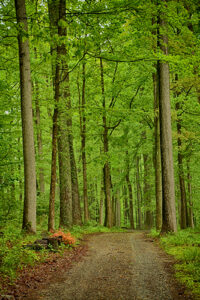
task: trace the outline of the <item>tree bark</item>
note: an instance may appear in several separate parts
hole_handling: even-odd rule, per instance
[[[143,154],[144,168],[144,197],[145,215],[145,224],[144,224],[146,229],[151,229],[153,225],[153,217],[151,209],[151,203],[150,192],[149,175],[149,161],[148,154]]]
[[[128,151],[126,151],[127,164],[126,169],[127,167],[126,176],[126,180],[128,189],[129,199],[129,211],[130,227],[131,229],[135,229],[134,223],[134,219],[133,204],[133,198],[132,187],[129,176],[129,171],[130,173],[129,168],[130,170],[129,162]]]
[[[103,63],[101,58],[100,57],[100,61],[101,81],[102,96],[103,104],[103,110],[104,108],[103,115],[103,126],[104,130],[103,135],[104,153],[106,157],[106,161],[104,165],[104,185],[105,201],[106,211],[105,218],[106,226],[109,228],[113,227],[112,226],[112,207],[111,190],[110,171],[110,165],[108,159],[108,153],[109,149],[108,144],[108,131],[106,113],[105,91],[104,86],[104,80]]]
[[[116,209],[115,207],[116,213],[116,221],[115,226],[119,228],[121,227],[121,209],[120,194],[120,190],[117,191],[116,204]]]
[[[55,231],[55,204],[56,184],[56,168],[57,146],[58,124],[58,107],[60,88],[60,82],[59,78],[60,70],[59,60],[57,59],[55,63],[53,59],[54,51],[51,44],[52,67],[53,84],[54,90],[54,105],[52,133],[52,149],[51,170],[50,191],[49,200],[49,204],[48,227],[48,231]],[[53,2],[49,0],[48,5],[49,16],[50,28],[51,37],[54,38],[54,34],[58,32],[58,24],[57,24],[59,16],[59,4],[58,0]],[[56,47],[56,55],[58,59],[58,48]]]
[[[81,213],[80,202],[79,188],[78,184],[78,180],[76,164],[74,152],[73,143],[73,138],[72,133],[69,133],[69,144],[70,154],[71,172],[72,191],[72,209],[73,225],[82,225]]]
[[[44,195],[45,191],[45,183],[44,170],[41,164],[43,157],[43,151],[42,136],[40,120],[40,110],[39,91],[39,87],[37,79],[35,81],[35,101],[36,119],[36,127],[37,139],[37,143],[39,162],[40,166],[39,167],[39,192]],[[34,50],[35,54],[35,58],[37,59],[37,50],[35,46]]]
[[[19,28],[18,36],[19,54],[20,76],[21,104],[22,129],[23,143],[24,169],[24,176],[25,180],[24,187],[24,200],[23,227],[24,231],[36,233],[36,178],[35,161],[34,138],[33,126],[32,105],[32,96],[31,75],[30,64],[29,43],[29,39],[22,34],[22,31],[28,34],[28,26],[26,14],[25,0],[15,0],[15,4],[17,21]]]
[[[140,176],[140,170],[139,166],[140,162],[140,157],[138,156],[136,160],[136,178],[137,194],[137,199],[138,215],[138,229],[142,229],[142,220],[141,203],[141,193]]]
[[[188,226],[192,228],[194,228],[194,222],[193,211],[192,194],[192,186],[191,181],[192,179],[190,171],[189,160],[187,163],[187,171],[188,187],[188,202],[189,206],[188,211]]]
[[[169,65],[168,62],[159,60],[158,63],[159,92],[160,119],[160,133],[161,153],[162,175],[162,195],[163,203],[162,207],[163,213],[162,232],[177,232],[176,214],[175,201],[174,178],[173,156],[172,141],[171,118],[170,95]],[[161,50],[166,57],[168,54],[168,38],[166,34],[161,34],[158,43]],[[167,30],[166,23],[163,15],[160,15],[158,23],[163,32]],[[163,4],[166,5],[166,1],[162,0]]]
[[[125,185],[123,187],[123,196],[124,200],[123,204],[124,204],[123,210],[124,216],[124,225],[127,225],[128,221],[130,218],[130,209],[128,205],[128,202],[127,189]]]
[[[86,125],[85,106],[85,86],[86,82],[85,69],[85,63],[83,63],[82,76],[83,81],[82,90],[82,99],[80,116],[81,134],[81,147],[82,159],[83,179],[83,189],[84,209],[84,223],[87,223],[89,220],[88,201],[87,188],[87,171],[86,152],[85,148],[86,144]]]
[[[157,230],[161,230],[162,226],[162,184],[161,167],[160,136],[160,131],[159,110],[159,92],[158,81],[158,77],[157,70],[153,75],[154,96],[154,129],[155,127],[154,134],[155,144],[154,157],[155,177],[155,181],[156,201],[156,228]]]
[[[61,100],[58,109],[58,136],[59,166],[60,188],[60,226],[67,227],[71,227],[73,219],[72,216],[72,191],[71,172],[70,149],[70,143],[73,143],[70,139],[71,132],[69,132],[70,121],[69,112],[70,107],[69,106],[70,100],[69,79],[68,66],[66,62],[66,58],[67,54],[66,47],[65,43],[58,46],[58,57],[60,61],[60,100]],[[59,20],[64,22],[58,22],[58,35],[61,37],[66,37],[67,33],[65,24],[66,22],[66,0],[59,0]]]
[[[58,126],[57,121],[58,123],[58,109],[57,105],[59,100],[59,67],[58,63],[56,67],[55,80],[55,94],[54,98],[55,100],[55,104],[53,118],[52,139],[52,149],[51,170],[51,175],[50,190],[49,207],[48,226],[48,230],[50,231],[55,229],[55,202],[56,182],[56,166],[57,148],[57,144]]]
[[[103,206],[104,200],[104,193],[103,180],[101,181],[100,196],[100,212],[99,221],[100,225],[103,225],[104,224],[103,219],[103,212],[104,204]]]
[[[182,145],[181,136],[181,130],[182,126],[181,124],[181,120],[177,114],[177,132],[178,136],[177,140],[178,148],[178,167],[179,177],[180,195],[181,197],[180,202],[181,206],[180,225],[181,229],[183,229],[187,228],[187,209],[185,183],[184,177],[183,162],[183,156],[181,150]],[[180,108],[180,107],[179,103],[176,103],[176,109],[177,113],[178,111]]]

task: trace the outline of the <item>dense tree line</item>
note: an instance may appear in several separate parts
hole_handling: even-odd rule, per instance
[[[56,226],[69,227],[90,222],[108,226],[128,226],[134,229],[151,228],[155,225],[158,230],[176,232],[179,225],[182,229],[199,225],[199,153],[200,140],[199,121],[200,110],[199,67],[199,40],[200,29],[199,22],[200,6],[197,0],[120,1],[76,0],[71,1],[61,0],[0,0],[0,29],[1,47],[0,70],[1,144],[0,155],[1,159],[0,172],[0,222],[3,227],[11,220],[29,232],[36,232],[36,223],[54,230]]]

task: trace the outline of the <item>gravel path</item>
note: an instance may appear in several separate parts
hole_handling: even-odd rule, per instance
[[[35,300],[39,299],[48,300],[145,300],[149,299],[154,300],[175,300],[192,299],[191,297],[184,294],[182,288],[176,283],[170,270],[171,261],[168,256],[163,253],[150,239],[144,237],[144,233],[109,233],[91,236],[89,239],[89,249],[86,255],[82,261],[75,263],[73,267],[64,274],[62,278],[57,278],[57,282],[53,283],[35,295],[25,299]]]

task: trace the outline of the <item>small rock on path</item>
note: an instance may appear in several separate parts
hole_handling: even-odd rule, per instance
[[[86,257],[81,261],[74,264],[73,268],[67,271],[63,278],[61,278],[33,296],[25,298],[31,300],[37,300],[41,299],[46,300],[148,300],[173,300],[194,299],[190,296],[185,294],[182,288],[178,285],[170,271],[172,262],[168,256],[162,252],[160,248],[155,245],[147,238],[145,238],[143,233],[127,232],[129,233],[106,233],[98,235],[94,235],[89,238],[89,250]]]

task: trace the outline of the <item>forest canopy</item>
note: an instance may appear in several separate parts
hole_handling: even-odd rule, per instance
[[[155,1],[105,0],[1,0],[0,5],[0,157],[0,227],[4,228],[10,223],[29,232],[36,232],[37,224],[49,230],[53,230],[59,226],[69,228],[74,225],[91,224],[100,224],[109,227],[130,227],[134,229],[150,229],[155,227],[159,230],[176,232],[177,228],[198,227],[200,223],[200,167],[200,125],[199,121],[200,111],[200,5],[198,0],[159,0]]]

